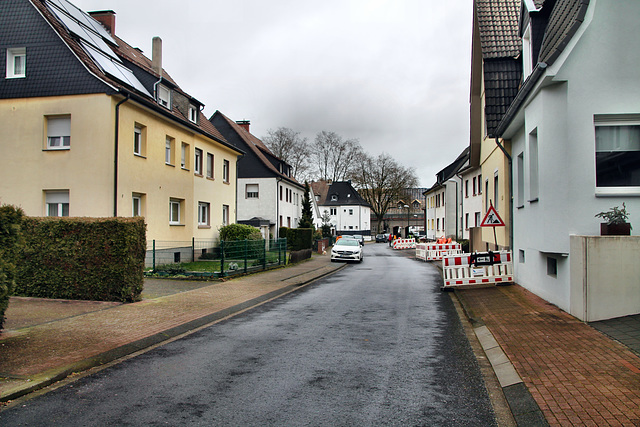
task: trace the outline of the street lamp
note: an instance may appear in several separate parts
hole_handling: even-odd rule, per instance
[[[407,210],[407,229],[405,231],[405,238],[408,238],[409,224],[409,205],[406,205],[405,203],[404,208],[408,209]]]

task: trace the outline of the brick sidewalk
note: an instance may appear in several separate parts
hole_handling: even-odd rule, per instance
[[[461,294],[472,311],[472,316],[481,319],[494,336],[512,363],[545,416],[550,425],[569,426],[640,426],[640,358],[626,347],[517,285],[490,288],[460,290]]]

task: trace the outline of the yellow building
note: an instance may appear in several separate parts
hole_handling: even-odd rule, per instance
[[[474,250],[496,249],[511,248],[512,223],[511,219],[512,199],[510,171],[511,153],[511,143],[494,137],[493,133],[516,95],[521,82],[522,66],[519,59],[522,48],[518,32],[519,0],[474,0],[474,16],[472,40],[470,143],[470,168],[480,168],[480,180],[478,193],[482,193],[482,216],[484,217],[490,206],[494,206],[506,226],[502,227],[494,227],[481,227],[481,242],[472,242]]]
[[[161,40],[154,38],[153,59],[149,59],[113,34],[116,14],[110,11],[88,15],[64,0],[31,1],[17,0],[0,17],[0,26],[13,28],[11,36],[0,41],[0,56],[7,58],[5,77],[0,83],[0,202],[20,206],[30,216],[75,216],[80,217],[145,216],[148,240],[189,241],[194,237],[216,239],[219,226],[235,222],[236,190],[236,161],[241,152],[228,143],[202,113],[202,103],[185,93],[161,67]],[[18,17],[26,24],[9,26]]]

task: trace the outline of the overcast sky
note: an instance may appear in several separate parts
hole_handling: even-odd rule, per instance
[[[116,34],[151,58],[151,38],[158,35],[163,41],[163,67],[185,91],[205,104],[205,114],[208,118],[218,109],[233,120],[251,120],[251,133],[262,139],[270,128],[290,127],[311,140],[322,130],[333,131],[348,139],[357,138],[368,154],[388,153],[403,165],[414,168],[421,186],[428,187],[435,183],[435,174],[454,160],[469,143],[469,97],[472,0],[328,0],[317,2],[298,0],[70,0],[84,11],[111,10],[116,11]]]

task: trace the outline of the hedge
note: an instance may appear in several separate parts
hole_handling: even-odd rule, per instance
[[[285,227],[280,227],[280,238],[287,237],[287,248],[291,251],[295,251],[304,249],[308,249],[312,248],[314,228],[298,228],[294,229]]]
[[[143,275],[146,247],[146,227],[143,218],[25,218],[22,225],[25,238],[25,244],[16,271],[15,295],[35,297],[86,300],[132,302],[139,300],[143,287]]]
[[[14,287],[16,262],[22,240],[20,227],[24,213],[21,209],[6,205],[0,206],[0,331],[4,323],[4,315],[9,303],[9,298],[12,294]]]

